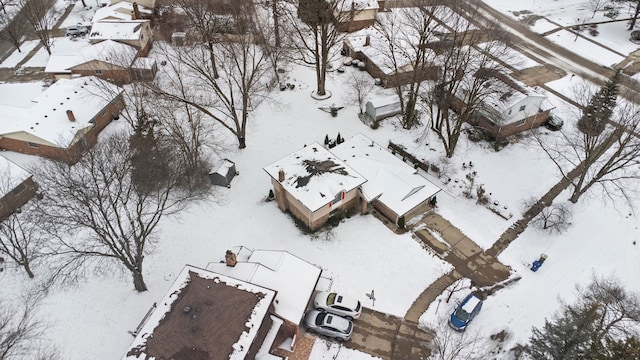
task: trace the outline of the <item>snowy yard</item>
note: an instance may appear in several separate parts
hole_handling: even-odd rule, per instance
[[[240,150],[231,145],[225,153],[216,155],[233,160],[239,173],[229,189],[221,187],[211,189],[221,201],[194,205],[179,216],[165,217],[161,224],[160,238],[145,261],[144,274],[149,290],[140,294],[133,290],[129,273],[93,274],[73,287],[53,289],[45,299],[38,316],[48,324],[47,336],[60,347],[63,359],[120,359],[133,340],[128,331],[134,330],[152,304],[163,296],[185,264],[203,268],[224,258],[225,250],[235,246],[263,249],[285,250],[321,267],[323,272],[319,290],[332,289],[360,299],[364,306],[402,317],[421,292],[453,267],[422,247],[410,234],[396,235],[372,215],[351,217],[330,231],[309,235],[298,230],[290,217],[280,211],[274,202],[264,202],[271,186],[270,179],[263,167],[313,142],[322,143],[326,134],[333,139],[338,134],[347,139],[360,132],[385,147],[390,140],[403,145],[417,157],[437,164],[443,156],[442,147],[436,139],[425,135],[424,126],[408,131],[402,129],[397,119],[387,119],[375,131],[358,120],[358,108],[349,99],[348,79],[355,68],[348,67],[345,73],[329,73],[327,89],[333,93],[330,99],[319,102],[310,96],[315,87],[315,73],[309,68],[290,66],[285,81],[296,85],[293,90],[275,91],[253,111],[248,128],[246,149]],[[486,337],[505,329],[509,334],[504,344],[506,349],[527,341],[532,326],[539,326],[558,309],[558,299],[572,302],[576,284],[585,284],[595,275],[616,277],[631,291],[640,292],[640,259],[638,197],[631,208],[621,199],[605,200],[596,189],[572,206],[573,223],[568,232],[556,236],[529,227],[498,259],[522,279],[491,295],[471,327]],[[546,154],[531,139],[519,138],[498,152],[490,144],[469,142],[465,135],[449,164],[448,176],[454,180],[445,186],[440,179],[431,179],[444,189],[438,196],[438,212],[485,250],[506,230],[521,217],[525,200],[539,197],[559,181],[560,175]],[[528,9],[564,25],[590,12],[578,1],[528,0],[516,3],[511,0],[487,0],[489,4],[506,13]],[[580,39],[572,46],[575,37],[564,30],[550,35],[550,39],[606,66],[622,61],[620,57]],[[483,184],[492,199],[513,216],[508,221],[461,195],[462,183],[471,170],[476,172],[476,184]],[[19,268],[10,267],[0,274],[0,298],[7,302],[16,301],[20,294],[37,287],[37,280],[29,280]],[[369,355],[317,340],[310,359],[371,360]],[[461,290],[447,304],[443,295],[421,316],[421,324],[433,324],[446,317],[467,293]],[[608,25],[599,28],[602,33],[595,40],[626,54],[638,48],[629,45],[623,29]],[[16,87],[0,87],[0,101],[14,104],[27,99],[14,97],[18,94],[31,97],[43,88],[40,83]],[[549,93],[549,98],[566,122],[562,131],[573,131],[575,108]],[[583,80],[568,76],[546,85],[571,98],[574,84]],[[28,42],[21,54],[15,53],[0,66],[14,67],[35,44]],[[56,39],[55,50],[66,51],[82,42],[66,39]],[[530,265],[542,252],[550,257],[538,272],[529,271]],[[75,10],[65,24],[75,24],[89,18],[85,12]],[[48,57],[42,50],[25,66],[44,66]],[[344,107],[335,118],[317,108],[333,104]],[[2,153],[16,162],[26,163],[34,160],[21,154]],[[535,31],[547,31],[549,23],[539,19]],[[374,95],[388,95],[394,92],[376,87]],[[365,295],[373,290],[376,296],[375,306]],[[560,134],[544,130],[544,137],[551,138]],[[556,201],[564,203],[570,194],[562,194]],[[112,123],[111,128],[125,125],[124,121]],[[535,66],[534,61],[522,59],[526,65]],[[472,161],[473,169],[461,166]]]

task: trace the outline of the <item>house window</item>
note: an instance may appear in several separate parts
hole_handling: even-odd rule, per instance
[[[334,205],[340,202],[344,199],[345,195],[345,192],[339,192],[332,201],[331,205]]]
[[[28,146],[33,148],[37,148],[39,147],[38,144],[32,142],[28,142]]]
[[[102,70],[95,70],[95,74],[98,75],[102,75]]]
[[[526,105],[522,105],[521,107],[520,105],[519,111],[524,111],[526,107]]]

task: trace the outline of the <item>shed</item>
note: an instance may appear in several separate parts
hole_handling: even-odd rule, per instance
[[[233,161],[226,159],[222,159],[213,169],[209,174],[210,181],[214,185],[226,186],[226,187],[230,188],[232,179],[239,174],[236,170],[235,164]]]
[[[400,103],[397,96],[390,96],[382,98],[376,98],[371,100],[366,103],[366,112],[374,121],[378,121],[391,116],[398,114],[402,112]]]

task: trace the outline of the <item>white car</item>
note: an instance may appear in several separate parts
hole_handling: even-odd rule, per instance
[[[348,341],[351,337],[353,329],[353,323],[349,320],[336,315],[325,312],[315,310],[311,310],[304,316],[304,323],[307,331],[314,332],[342,341]]]
[[[362,307],[360,301],[334,292],[319,292],[314,299],[314,306],[316,310],[324,311],[339,315],[351,320],[360,318]]]
[[[79,25],[74,25],[66,28],[66,36],[73,37],[83,36],[89,32],[89,27],[84,25],[78,24]]]

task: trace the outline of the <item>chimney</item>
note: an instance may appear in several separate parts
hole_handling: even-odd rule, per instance
[[[285,179],[285,173],[283,169],[280,169],[278,173],[278,178],[279,182],[283,182]]]
[[[369,46],[370,44],[370,35],[366,35],[365,42],[364,41],[364,46]]]
[[[66,110],[66,113],[68,117],[69,121],[74,122],[76,121],[76,119],[72,111],[73,110]]]
[[[139,8],[137,2],[133,2],[132,7],[133,5],[133,9],[132,20],[137,20],[141,18],[140,15]]]
[[[227,250],[225,256],[225,261],[226,265],[230,267],[234,267],[237,263],[237,261],[236,254],[231,251],[232,250]]]

